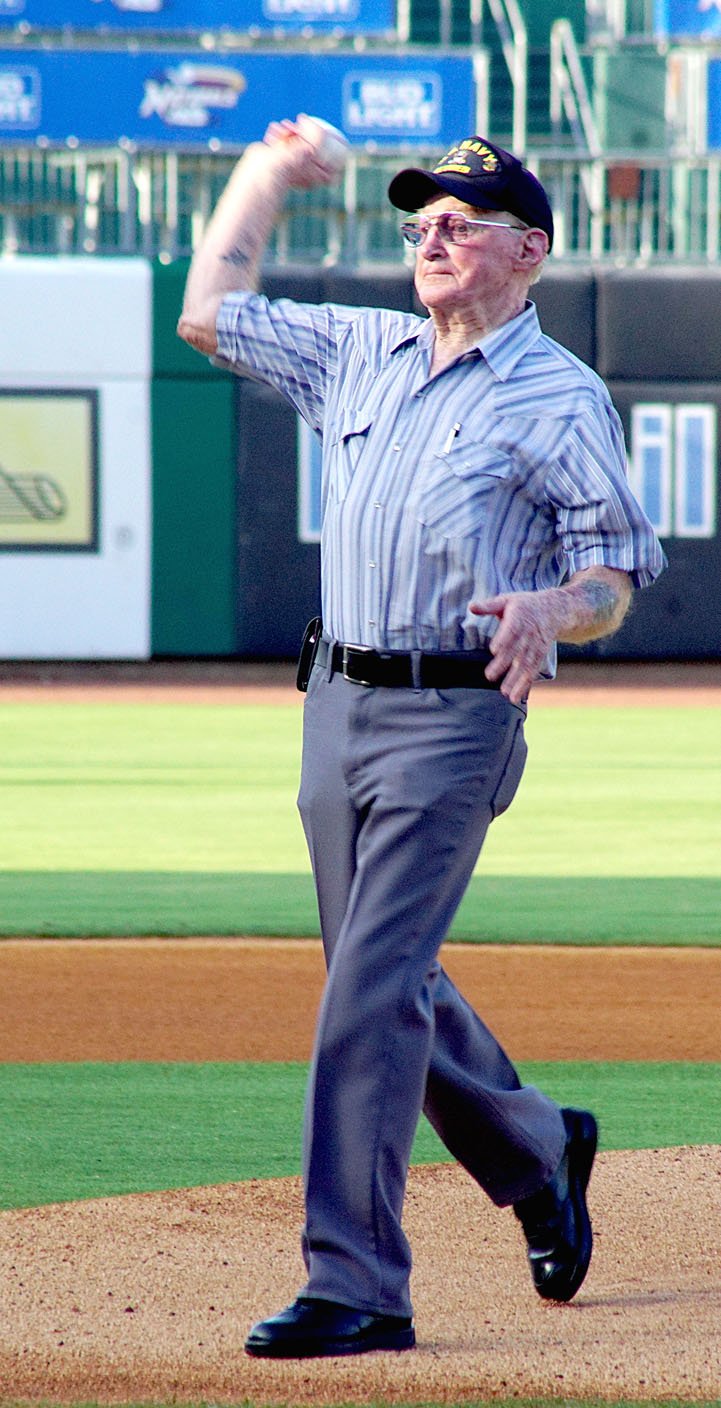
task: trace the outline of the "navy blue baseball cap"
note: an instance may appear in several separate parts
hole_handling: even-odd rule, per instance
[[[408,168],[398,173],[389,184],[388,195],[391,203],[403,211],[416,212],[430,200],[445,193],[477,208],[510,212],[527,225],[544,230],[552,247],[554,233],[553,216],[548,198],[542,185],[517,157],[479,136],[473,135],[454,146],[432,170]]]

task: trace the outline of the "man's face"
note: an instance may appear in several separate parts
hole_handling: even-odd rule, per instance
[[[496,293],[507,287],[509,278],[516,268],[524,233],[521,224],[514,216],[495,211],[482,210],[464,203],[453,196],[442,196],[425,204],[418,216],[423,220],[430,220],[430,227],[416,253],[415,284],[419,298],[425,307],[451,313],[485,305]],[[455,212],[473,219],[490,220],[498,229],[484,225],[470,225],[464,243],[455,243],[441,235],[434,217],[444,212]],[[519,229],[506,229],[506,223],[517,225]]]

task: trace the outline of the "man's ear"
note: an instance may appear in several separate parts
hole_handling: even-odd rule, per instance
[[[518,258],[518,266],[530,270],[535,268],[542,263],[549,251],[549,242],[548,237],[544,231],[538,228],[531,228],[525,232],[519,241]]]

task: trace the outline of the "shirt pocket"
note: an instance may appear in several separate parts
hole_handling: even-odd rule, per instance
[[[335,430],[329,444],[327,464],[329,498],[334,502],[342,502],[346,497],[353,477],[367,444],[372,422],[367,410],[363,412],[348,410]]]
[[[461,446],[444,454],[435,454],[429,464],[420,486],[416,509],[417,516],[425,527],[445,538],[478,537],[487,523],[492,500],[512,473],[510,462],[503,456],[481,452],[473,453]]]

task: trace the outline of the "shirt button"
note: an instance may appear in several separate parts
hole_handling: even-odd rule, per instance
[[[375,620],[369,618],[368,624],[371,626],[375,626],[376,624]]]
[[[396,444],[393,444],[392,448],[394,452],[399,452],[401,449],[401,445],[398,443],[394,443]]]
[[[377,501],[373,505],[375,509],[381,509],[383,506],[381,502]]]
[[[369,561],[368,564],[369,568],[375,568],[376,566],[376,562],[374,561]]]

